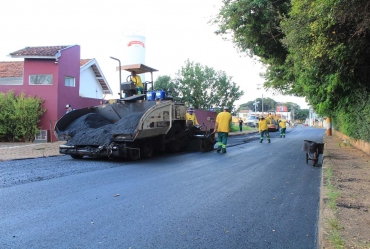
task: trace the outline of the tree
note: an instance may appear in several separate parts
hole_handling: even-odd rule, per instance
[[[291,102],[279,103],[274,100],[270,98],[264,98],[264,110],[265,112],[269,111],[276,110],[276,107],[281,105],[286,106],[287,106],[289,112],[292,112],[293,108],[295,112],[299,112],[301,109],[301,108],[298,104]],[[249,101],[240,105],[240,110],[242,110],[248,108],[253,111],[255,110],[254,107],[255,100],[252,101]],[[262,110],[262,100],[261,98],[257,98],[256,101],[259,102],[256,109],[257,112],[261,112]]]
[[[266,112],[271,111],[275,111],[277,106],[277,102],[274,100],[268,97],[269,98],[264,98],[263,101],[263,111]],[[258,99],[258,102],[259,100],[261,104],[262,103],[262,99]],[[262,107],[261,108],[262,110]]]
[[[301,120],[303,121],[307,119],[309,114],[309,109],[299,109],[298,111],[294,111],[294,115],[295,113],[294,118],[296,120]]]
[[[174,98],[175,101],[179,101],[180,99],[178,95],[179,95],[179,93],[175,85],[170,76],[165,75],[163,76],[159,76],[155,82],[154,83],[154,89],[157,90],[164,90],[170,95]]]
[[[289,112],[292,112],[294,110],[295,112],[300,110],[301,109],[299,105],[295,103],[291,102],[288,102],[281,104],[287,106]]]
[[[370,67],[370,38],[368,34],[370,25],[370,3],[365,0],[344,1],[340,0],[294,0],[290,1],[258,0],[247,0],[241,1],[225,0],[219,14],[213,21],[219,28],[216,33],[227,37],[230,33],[232,40],[240,51],[259,56],[262,62],[267,66],[265,87],[274,89],[284,94],[291,94],[305,97],[318,114],[332,116],[335,127],[351,137],[370,140],[370,129],[369,120],[360,117],[368,117],[370,113],[370,76],[368,68]]]
[[[285,62],[288,54],[288,51],[281,41],[286,35],[281,31],[280,22],[283,17],[288,15],[291,4],[291,0],[248,0],[240,1],[224,0],[224,4],[221,8],[219,14],[210,22],[218,27],[215,33],[222,36],[225,39],[231,39],[239,51],[243,53],[247,53],[250,57],[256,56],[266,65],[267,70],[265,87],[270,88],[272,83],[275,89],[283,93],[298,95],[299,91],[292,91],[291,83],[293,80],[291,73]]]
[[[220,107],[227,106],[230,108],[234,108],[234,102],[239,99],[244,93],[236,83],[232,81],[232,77],[227,76],[224,71],[216,71],[212,68],[187,60],[184,67],[179,70],[176,77],[173,81],[174,90],[177,92],[179,100],[183,102],[187,102],[195,108],[198,109],[208,109],[212,107]]]
[[[255,110],[254,107],[254,105],[255,101],[249,101],[246,103],[244,103],[239,106],[239,110],[244,110],[249,109],[253,111]]]
[[[234,43],[239,51],[246,52],[251,56],[256,55],[263,59],[276,61],[280,64],[284,63],[287,53],[287,51],[280,41],[284,36],[280,28],[280,20],[282,16],[287,15],[290,9],[290,0],[282,0],[278,1],[270,0],[248,0],[240,1],[224,0],[223,5],[218,15],[211,22],[219,27],[215,33],[222,36],[226,39],[229,38],[231,32],[231,39]]]

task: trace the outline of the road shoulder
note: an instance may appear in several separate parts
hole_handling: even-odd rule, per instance
[[[369,209],[370,207],[370,156],[336,136],[325,136],[325,147],[322,172],[323,175],[322,180],[320,204],[319,235],[319,248],[370,248],[370,239],[369,235],[370,219]]]

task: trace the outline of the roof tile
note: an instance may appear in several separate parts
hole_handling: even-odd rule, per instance
[[[93,59],[80,59],[80,67],[81,67],[86,64]]]
[[[10,62],[0,62],[0,78],[6,78],[23,77],[24,62],[22,61],[12,61]]]
[[[15,56],[55,56],[58,52],[58,51],[69,47],[71,46],[41,46],[39,47],[26,47],[17,51],[10,53],[10,55]]]

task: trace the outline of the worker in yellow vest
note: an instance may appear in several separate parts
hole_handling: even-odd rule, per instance
[[[232,121],[232,116],[230,112],[228,107],[224,107],[224,110],[217,115],[215,123],[215,132],[217,132],[218,138],[218,144],[217,153],[226,153],[226,148],[228,136],[228,134],[230,131],[230,125]]]
[[[279,124],[280,130],[280,138],[283,138],[281,137],[285,138],[286,125],[287,121],[285,120],[280,120]]]
[[[135,73],[137,72],[133,71],[131,73],[131,80],[135,85],[137,93],[138,94],[143,94],[143,84],[140,76]]]
[[[193,108],[189,108],[188,112],[187,110],[186,116],[187,124],[188,124],[190,123],[187,121],[191,121],[191,124],[197,126],[200,124],[198,122],[196,116],[194,112],[194,109]]]
[[[269,144],[271,142],[268,129],[268,121],[264,118],[265,117],[261,115],[259,118],[259,122],[258,124],[260,136],[260,142],[261,144],[264,138],[264,136],[265,134],[268,141]]]

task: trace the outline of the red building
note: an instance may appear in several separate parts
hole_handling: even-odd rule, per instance
[[[72,46],[27,47],[23,49],[10,53],[11,58],[23,58],[25,61],[0,62],[0,91],[5,93],[12,89],[17,94],[23,92],[28,96],[37,96],[44,100],[43,106],[46,110],[39,124],[40,130],[47,130],[49,134],[53,134],[53,129],[56,121],[62,117],[66,112],[65,108],[66,104],[70,104],[75,109],[91,106],[99,105],[106,94],[113,94],[98,64],[95,59],[80,60],[80,46],[74,45]],[[50,141],[56,141],[56,138],[48,136]]]

